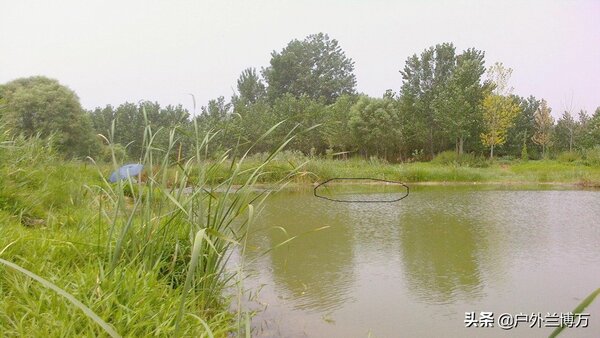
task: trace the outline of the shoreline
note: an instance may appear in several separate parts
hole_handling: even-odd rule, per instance
[[[592,183],[588,184],[581,182],[546,182],[524,181],[469,181],[434,181],[412,182],[404,182],[396,181],[409,186],[491,186],[532,187],[539,186],[550,187],[554,186],[559,187],[566,187],[589,190],[600,190],[600,183]],[[323,182],[291,182],[278,189],[282,190],[293,189],[314,188]],[[368,183],[356,183],[352,182],[334,183],[327,183],[333,185],[395,185],[395,183],[375,182]],[[251,186],[252,188],[268,190],[277,190],[275,183],[256,183]],[[243,185],[232,185],[232,189],[239,189]]]

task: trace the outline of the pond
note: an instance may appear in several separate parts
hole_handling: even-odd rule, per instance
[[[247,259],[252,262],[245,287],[260,291],[252,296],[253,307],[260,311],[252,320],[258,337],[385,337],[546,336],[552,331],[550,316],[573,310],[578,303],[600,285],[600,192],[560,188],[487,186],[413,186],[408,197],[397,203],[342,203],[316,198],[311,191],[277,193],[270,198],[253,226],[255,231],[249,240]],[[600,298],[590,308],[589,328],[570,328],[565,336],[600,336]],[[465,327],[466,312],[474,312],[477,318],[484,312],[494,312],[494,327]],[[527,319],[511,330],[499,328],[496,319],[503,313],[527,315]],[[530,328],[537,312],[549,319],[539,327]],[[277,245],[293,236],[297,236],[283,246]]]

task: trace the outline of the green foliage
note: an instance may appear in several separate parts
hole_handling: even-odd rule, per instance
[[[538,146],[533,142],[532,137],[535,132],[535,122],[534,115],[539,106],[540,102],[535,97],[531,96],[526,99],[518,96],[512,95],[511,97],[519,104],[520,112],[516,117],[513,124],[508,129],[506,137],[506,143],[497,149],[499,154],[512,154],[516,155],[522,152],[523,145],[525,144],[530,156],[533,156],[537,151]]]
[[[527,148],[527,144],[525,143],[524,142],[522,147],[521,154],[521,160],[525,161],[529,160],[529,156]]]
[[[443,164],[450,164],[457,163],[460,156],[456,152],[452,151],[445,151],[436,155],[436,156],[432,161],[432,163]]]
[[[237,81],[237,89],[240,96],[234,96],[234,100],[233,98],[234,105],[239,104],[245,105],[250,104],[254,104],[266,97],[266,88],[261,79],[257,73],[255,68],[246,68],[242,73]]]
[[[485,128],[485,132],[480,135],[483,144],[490,147],[490,158],[493,158],[494,151],[494,147],[505,143],[509,127],[513,124],[514,119],[520,114],[520,108],[516,102],[514,102],[512,97],[490,94],[483,101],[483,120]]]
[[[435,117],[433,106],[433,101],[444,88],[445,84],[451,76],[456,63],[455,48],[452,43],[444,43],[424,50],[419,56],[415,54],[407,59],[405,66],[401,73],[404,81],[400,92],[401,107],[407,116],[406,120],[415,128],[408,137],[416,144],[416,148],[428,148],[431,158],[440,147],[439,142],[440,127]]]
[[[96,168],[77,162],[65,163],[56,158],[49,144],[38,138],[11,138],[0,129],[0,208],[0,290],[0,331],[9,335],[87,335],[100,336],[107,327],[125,336],[174,335],[191,336],[214,335],[223,337],[235,330],[233,316],[228,310],[229,302],[224,296],[224,288],[235,287],[233,275],[225,271],[229,253],[242,243],[251,223],[253,206],[259,208],[267,193],[256,195],[255,185],[278,152],[291,141],[287,138],[261,162],[245,164],[245,156],[230,163],[219,183],[212,186],[208,180],[220,170],[225,158],[215,163],[206,158],[206,149],[214,134],[202,134],[196,125],[192,151],[197,155],[182,163],[175,162],[172,155],[180,138],[189,136],[175,129],[154,131],[151,125],[145,124],[142,163],[149,170],[145,182],[123,181],[111,185],[104,179],[113,169],[102,165]],[[166,133],[169,141],[166,148],[159,148],[160,133]],[[300,168],[294,168],[281,178],[285,180]],[[247,314],[241,310],[236,316],[247,319]],[[241,186],[233,188],[233,183],[241,180]],[[191,186],[192,173],[196,179]],[[66,303],[64,297],[73,303]]]
[[[557,149],[561,150],[565,150],[572,151],[577,146],[576,137],[576,132],[579,127],[579,121],[575,121],[572,115],[566,110],[561,117],[557,122],[555,127],[554,138],[554,143]]]
[[[361,97],[356,104],[352,106],[350,113],[349,125],[354,139],[359,146],[357,150],[364,156],[376,155],[386,159],[391,156],[398,147],[402,137],[401,130],[401,126],[395,105],[395,101],[388,98],[380,99],[374,99],[366,97]]]
[[[181,105],[162,107],[156,102],[145,101],[137,104],[127,102],[115,108],[109,105],[103,108],[97,108],[89,113],[93,122],[94,129],[96,133],[108,138],[110,134],[115,139],[108,139],[113,144],[119,144],[125,147],[128,157],[132,159],[139,159],[141,155],[143,148],[144,127],[147,120],[155,131],[161,128],[169,129],[189,125],[189,114]],[[160,133],[155,141],[157,146],[164,147],[168,144],[168,138],[167,133]],[[106,152],[104,151],[100,154],[101,158],[105,158]]]
[[[436,164],[443,165],[465,166],[472,167],[487,167],[488,163],[482,158],[480,158],[471,153],[465,154],[458,154],[454,151],[445,151],[436,155],[436,156],[431,162]]]
[[[350,125],[351,109],[357,100],[357,96],[345,95],[339,97],[334,104],[327,106],[325,113],[325,117],[323,127],[321,128],[323,136],[329,148],[341,151],[347,151],[354,147],[357,142],[352,139]]]
[[[581,160],[582,156],[577,152],[573,151],[563,151],[558,155],[556,159],[560,162],[574,162],[580,160]]]
[[[104,145],[101,147],[100,155],[100,160],[106,163],[112,163],[114,154],[117,163],[125,163],[127,159],[127,153],[126,149],[122,145],[117,143],[118,144]]]
[[[532,140],[538,145],[542,146],[542,156],[545,157],[547,148],[552,144],[552,135],[554,127],[554,119],[551,114],[551,109],[547,105],[546,101],[542,99],[539,107],[534,115],[535,127],[535,132],[532,137]]]
[[[292,131],[299,134],[291,141],[290,147],[306,154],[310,154],[312,149],[319,154],[323,154],[327,148],[327,144],[320,127],[325,123],[326,115],[322,114],[325,110],[325,104],[320,101],[316,101],[306,96],[303,96],[298,98],[288,93],[274,102],[272,106],[273,113],[277,121],[283,121],[281,129],[276,131],[272,136],[276,139],[280,139],[285,137]]]
[[[44,138],[52,137],[58,150],[70,157],[82,157],[93,154],[97,151],[98,144],[92,132],[92,125],[89,117],[85,114],[75,93],[55,80],[40,76],[14,80],[0,87],[0,96],[5,102],[1,117],[9,131],[14,135],[22,134],[28,137],[40,136]]]
[[[482,101],[487,90],[481,81],[481,77],[485,71],[484,62],[484,53],[474,49],[469,49],[456,57],[456,64],[446,82],[441,84],[441,91],[433,98],[432,105],[435,111],[434,118],[444,130],[447,136],[454,140],[459,154],[463,154],[464,142],[472,136],[476,136],[481,122],[481,110]]]
[[[89,169],[63,163],[54,149],[51,143],[38,137],[28,138],[21,136],[10,138],[7,133],[0,130],[0,209],[8,212],[24,225],[34,225],[43,224],[56,218],[55,211],[59,210],[66,214],[77,213],[77,208],[81,205],[79,200],[72,200],[70,195],[81,192],[81,178],[90,173]]]
[[[595,147],[588,149],[585,150],[584,155],[585,160],[588,165],[599,166],[600,166],[600,146],[595,146]]]
[[[355,94],[356,78],[354,74],[354,62],[347,57],[335,39],[330,39],[327,34],[319,33],[307,36],[303,41],[293,40],[280,52],[274,51],[271,55],[270,66],[263,70],[263,75],[268,85],[268,95],[271,102],[287,94],[291,94],[295,97],[307,96],[312,99],[317,100],[323,99],[328,104],[333,103],[339,97],[345,94]]]
[[[490,158],[494,158],[494,148],[505,143],[507,139],[507,134],[515,119],[521,114],[521,110],[514,97],[510,96],[513,87],[509,87],[508,82],[512,73],[512,68],[505,68],[503,64],[496,62],[488,71],[489,84],[493,87],[493,92],[488,94],[483,101],[483,116],[484,132],[479,135],[484,145],[490,148]]]

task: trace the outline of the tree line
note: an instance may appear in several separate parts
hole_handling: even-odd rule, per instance
[[[202,132],[219,131],[211,141],[214,154],[236,147],[253,145],[253,152],[268,152],[292,132],[295,136],[288,148],[312,155],[331,155],[377,157],[394,162],[431,159],[442,151],[453,150],[458,154],[469,153],[488,156],[506,156],[524,158],[540,158],[563,151],[579,151],[600,146],[600,107],[592,114],[567,110],[556,122],[546,101],[532,96],[524,97],[515,94],[510,84],[511,69],[498,62],[486,68],[485,53],[474,48],[458,51],[452,43],[437,44],[409,57],[400,71],[402,82],[397,91],[389,89],[379,97],[371,97],[357,92],[353,60],[347,56],[336,40],[321,32],[299,40],[292,40],[281,51],[272,51],[270,65],[259,70],[252,67],[242,71],[237,81],[237,92],[228,99],[223,96],[211,100],[194,116],[180,105],[162,107],[155,102],[124,103],[116,107],[109,105],[88,111],[82,109],[76,94],[55,80],[39,77],[19,79],[0,86],[0,122],[14,134],[52,136],[58,148],[68,156],[102,155],[106,148],[96,134],[104,135],[132,159],[140,157],[145,125],[149,123],[155,130],[176,128],[181,131],[180,148],[184,156],[189,156],[185,150],[196,125]],[[167,145],[169,136],[166,132],[158,136],[157,144]],[[265,138],[260,137],[280,122],[278,127]]]

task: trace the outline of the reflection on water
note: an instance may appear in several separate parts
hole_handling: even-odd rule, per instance
[[[481,332],[464,330],[464,311],[530,312],[568,312],[585,295],[600,285],[600,191],[530,191],[508,190],[496,187],[417,187],[403,202],[377,204],[337,203],[314,198],[311,192],[277,194],[272,197],[256,225],[263,229],[252,237],[249,258],[257,258],[253,266],[257,273],[248,282],[250,287],[264,285],[258,300],[267,308],[253,320],[259,336],[297,336],[320,337],[375,336],[480,336]],[[294,236],[299,237],[259,258],[260,253]],[[532,336],[531,330],[511,330],[510,335]],[[484,332],[486,336],[505,336],[506,332],[499,329]],[[600,329],[596,325],[584,333],[600,337]],[[539,329],[533,335],[548,335],[547,330]]]
[[[478,228],[484,225],[478,223],[467,215],[460,216],[452,213],[431,213],[427,210],[409,210],[401,219],[400,238],[405,274],[410,290],[427,302],[436,303],[446,303],[453,302],[456,297],[467,299],[480,296],[482,288],[479,262],[478,258],[485,249],[485,241],[479,241],[477,234]]]
[[[318,204],[312,204],[313,198],[309,196],[294,198],[290,204],[290,196],[284,194],[275,196],[269,201],[269,205],[261,216],[260,222],[270,227],[267,248],[272,248],[294,236],[299,236],[290,242],[269,252],[270,264],[275,284],[284,299],[294,299],[294,308],[320,312],[333,310],[351,299],[349,288],[353,281],[353,258],[351,234],[348,230],[349,220],[345,214],[327,210]],[[292,210],[302,210],[302,212],[289,212]],[[324,227],[329,227],[324,230],[315,230]],[[285,232],[279,228],[284,228]]]

